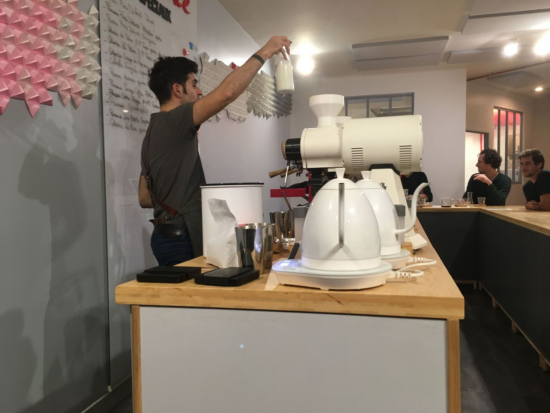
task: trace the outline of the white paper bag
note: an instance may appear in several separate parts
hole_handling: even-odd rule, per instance
[[[211,227],[209,241],[207,244],[207,252],[206,259],[207,263],[214,265],[220,268],[238,267],[238,258],[236,250],[236,238],[235,227],[238,225],[234,215],[231,212],[225,200],[217,199],[208,199],[210,211],[214,219],[214,223]]]

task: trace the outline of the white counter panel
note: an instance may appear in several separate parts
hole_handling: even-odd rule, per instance
[[[421,319],[303,313],[161,307],[141,307],[141,343],[142,399],[144,413],[188,412],[197,413],[237,413],[370,412],[442,413],[447,411],[446,321]]]

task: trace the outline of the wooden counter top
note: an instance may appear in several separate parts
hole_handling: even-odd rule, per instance
[[[458,288],[432,246],[428,245],[418,252],[417,256],[438,260],[437,265],[425,267],[425,275],[410,282],[388,283],[382,286],[362,291],[323,291],[315,289],[279,285],[273,290],[264,290],[269,273],[263,274],[259,279],[240,287],[230,288],[197,285],[191,280],[180,284],[140,283],[134,280],[116,287],[116,303],[130,305],[244,309],[260,310],[349,314],[446,319],[464,319],[464,300]],[[202,267],[204,272],[208,270],[204,256],[187,262],[181,265]],[[424,231],[417,222],[418,231],[425,237]]]
[[[453,212],[459,213],[462,212],[479,212],[493,216],[543,234],[550,236],[550,211],[540,211],[528,210],[523,206],[497,206],[479,207],[476,206],[472,207],[439,207],[419,208],[417,212],[422,213]]]

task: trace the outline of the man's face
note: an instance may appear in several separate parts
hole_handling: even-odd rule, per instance
[[[486,155],[482,154],[478,156],[478,163],[477,161],[476,167],[478,168],[478,172],[482,174],[486,174],[487,173],[493,169],[491,165],[484,162],[486,161],[484,160],[485,156]]]
[[[184,95],[186,100],[184,103],[195,102],[202,96],[202,92],[198,85],[198,80],[195,74],[191,73],[188,77],[186,84],[186,90],[188,94]]]
[[[535,164],[532,159],[532,156],[527,156],[520,158],[520,164],[522,173],[524,177],[529,178],[533,176],[542,168],[542,164]]]
[[[173,98],[177,99],[180,104],[195,102],[202,96],[202,92],[198,85],[198,81],[194,73],[190,73],[185,84],[185,88],[180,84],[173,84]]]

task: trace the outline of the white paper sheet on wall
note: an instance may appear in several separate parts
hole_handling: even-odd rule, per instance
[[[141,144],[149,123],[150,114],[158,110],[158,101],[147,85],[148,71],[159,56],[185,56],[196,60],[197,26],[196,3],[192,2],[184,9],[171,0],[109,0],[100,3],[103,76],[103,107],[106,175],[108,251],[108,265],[110,300],[110,330],[112,369],[112,384],[117,383],[129,374],[129,359],[119,356],[128,352],[130,347],[129,322],[127,307],[114,305],[114,289],[117,285],[134,278],[137,272],[156,264],[150,249],[150,234],[153,226],[147,221],[147,214],[152,215],[152,211],[140,209],[136,188],[136,181],[140,175]]]

